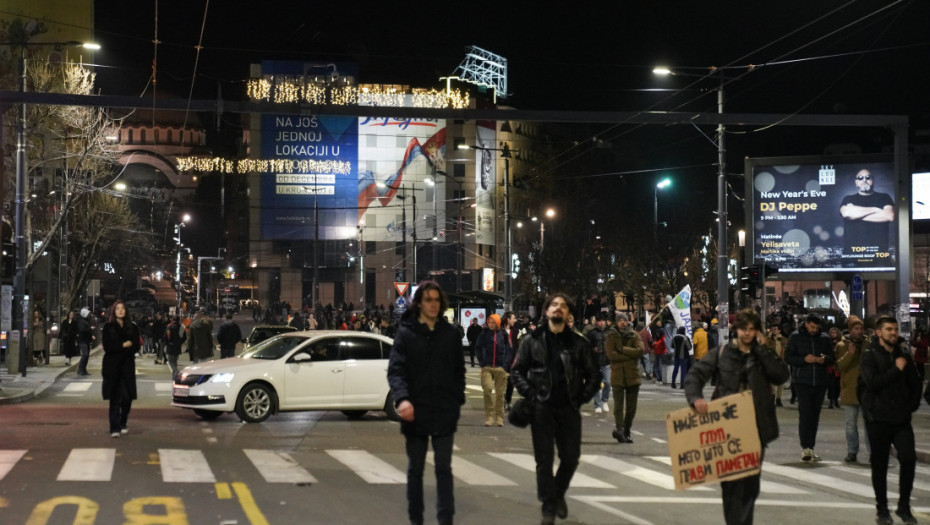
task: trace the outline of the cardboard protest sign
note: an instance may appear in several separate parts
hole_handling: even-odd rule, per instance
[[[733,480],[759,473],[761,469],[761,444],[757,430],[752,394],[749,390],[708,402],[708,411],[706,415],[700,415],[690,407],[669,413],[666,417],[669,449],[676,490],[685,490],[691,487]]]

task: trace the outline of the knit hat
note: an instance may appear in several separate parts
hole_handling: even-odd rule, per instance
[[[629,315],[624,312],[620,312],[616,314],[615,319],[617,321],[623,320],[629,322],[630,320]]]
[[[89,313],[89,309],[85,307],[86,308],[82,308],[80,312],[80,316],[83,318],[85,318],[87,317]]]
[[[488,319],[493,319],[498,327],[502,326],[501,325],[501,319],[499,315],[495,313],[489,316]]]

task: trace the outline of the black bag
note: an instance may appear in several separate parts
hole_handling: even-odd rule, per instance
[[[513,425],[520,428],[526,428],[531,423],[533,414],[533,407],[532,403],[524,399],[518,399],[512,406],[508,414],[508,421]]]

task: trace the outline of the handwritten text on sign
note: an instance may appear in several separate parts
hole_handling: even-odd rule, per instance
[[[720,398],[709,402],[707,415],[700,415],[689,407],[670,413],[666,415],[669,449],[676,490],[684,490],[690,487],[723,481],[729,481],[759,473],[761,466],[761,445],[756,424],[754,407],[751,392],[746,392]]]

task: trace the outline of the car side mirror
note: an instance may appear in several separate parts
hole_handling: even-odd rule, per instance
[[[309,353],[303,352],[299,352],[292,357],[291,362],[299,363],[300,362],[308,362],[312,360],[312,358]]]

